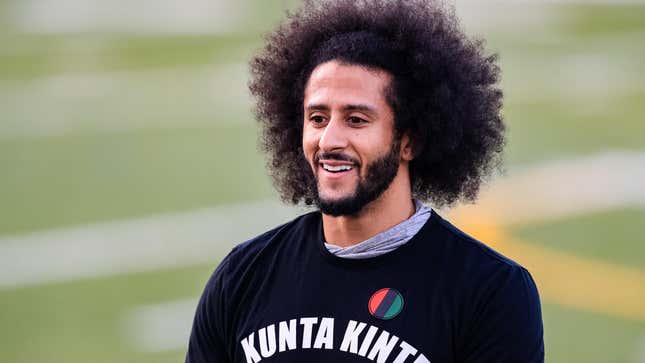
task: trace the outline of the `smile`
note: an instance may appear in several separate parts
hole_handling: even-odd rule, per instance
[[[323,163],[321,163],[322,168],[327,171],[332,172],[339,172],[352,170],[354,168],[350,165],[331,165]]]

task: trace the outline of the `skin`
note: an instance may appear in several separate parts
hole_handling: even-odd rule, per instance
[[[332,60],[317,66],[313,71],[306,85],[304,96],[304,120],[302,145],[305,156],[316,176],[320,199],[336,200],[353,194],[360,179],[365,178],[366,168],[372,161],[387,154],[394,139],[394,113],[386,101],[384,91],[393,78],[387,72]],[[369,203],[356,215],[332,216],[322,213],[324,237],[327,242],[343,247],[354,245],[390,228],[409,218],[416,211],[412,199],[409,171],[409,163],[413,157],[409,136],[405,134],[401,137],[399,166],[396,177],[384,193],[375,200]],[[352,161],[323,160],[315,163],[315,156],[323,153],[341,154]],[[322,163],[337,165],[352,165],[352,170],[337,173],[332,173],[323,169]]]

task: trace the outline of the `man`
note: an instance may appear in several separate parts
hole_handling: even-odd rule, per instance
[[[252,61],[251,93],[258,98],[257,115],[263,126],[262,148],[271,156],[267,166],[284,201],[316,205],[318,209],[237,246],[219,265],[205,288],[196,312],[186,362],[435,362],[544,362],[542,325],[538,292],[527,270],[458,230],[420,201],[441,205],[474,199],[481,181],[496,165],[504,143],[504,128],[500,112],[502,95],[497,86],[499,71],[493,56],[486,56],[480,42],[469,40],[459,29],[456,19],[435,3],[418,0],[342,0],[318,2],[308,1],[268,38],[265,50]]]

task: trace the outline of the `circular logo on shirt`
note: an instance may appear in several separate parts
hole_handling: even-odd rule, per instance
[[[402,310],[404,303],[402,296],[397,290],[390,288],[384,288],[375,292],[371,297],[368,304],[368,308],[371,315],[379,319],[388,320],[397,316]]]

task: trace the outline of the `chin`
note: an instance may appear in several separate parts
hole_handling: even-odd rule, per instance
[[[324,214],[336,217],[357,215],[364,207],[366,203],[354,194],[350,194],[343,197],[331,198],[319,197],[316,203],[321,212]]]

